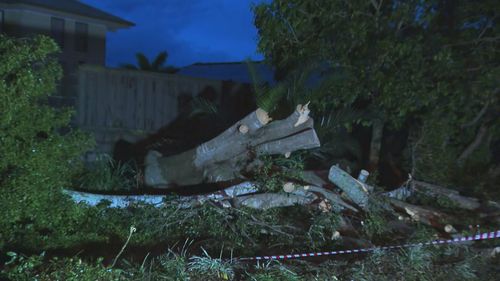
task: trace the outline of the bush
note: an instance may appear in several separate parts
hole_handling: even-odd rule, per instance
[[[0,250],[7,245],[11,247],[17,245],[43,247],[53,240],[67,239],[73,235],[78,235],[79,223],[85,220],[85,212],[68,202],[59,190],[69,184],[76,168],[80,165],[79,156],[92,145],[91,138],[68,127],[72,112],[66,109],[57,111],[47,105],[47,96],[53,92],[62,72],[54,57],[59,47],[48,37],[39,36],[31,39],[13,39],[0,35],[0,133],[0,205],[2,209],[0,216]]]

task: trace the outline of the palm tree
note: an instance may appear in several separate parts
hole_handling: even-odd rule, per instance
[[[121,66],[122,68],[138,70],[147,71],[158,72],[175,73],[179,70],[172,66],[164,66],[167,60],[168,56],[167,51],[163,51],[158,54],[155,59],[151,63],[149,60],[144,54],[140,52],[136,53],[137,66],[133,64],[122,64]]]

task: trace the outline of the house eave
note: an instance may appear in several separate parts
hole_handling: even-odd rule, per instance
[[[114,21],[103,19],[99,17],[92,17],[76,13],[72,13],[55,9],[40,6],[36,5],[32,5],[24,3],[13,3],[15,4],[8,3],[4,3],[0,2],[0,8],[6,9],[19,10],[28,10],[32,11],[58,15],[63,17],[74,18],[79,20],[101,24],[106,26],[109,31],[115,31],[119,29],[124,29],[129,28],[135,26],[135,23],[134,23],[121,19]]]

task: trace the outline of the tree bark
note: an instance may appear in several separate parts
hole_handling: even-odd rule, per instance
[[[370,144],[369,163],[369,172],[373,172],[377,170],[378,170],[378,166],[380,158],[380,152],[382,144],[383,131],[384,127],[384,123],[383,121],[379,119],[375,119],[373,122],[372,129],[372,135]]]
[[[458,158],[457,161],[458,164],[463,164],[468,157],[474,152],[478,149],[483,142],[483,141],[488,134],[488,126],[484,125],[481,125],[474,139],[461,154]]]
[[[145,184],[157,188],[170,188],[238,179],[245,179],[241,172],[255,160],[257,156],[268,154],[284,154],[302,149],[309,149],[319,147],[320,143],[313,127],[313,120],[307,116],[309,112],[306,106],[299,105],[296,111],[287,118],[269,123],[270,119],[265,111],[258,109],[245,117],[218,136],[211,140],[200,145],[194,149],[176,155],[165,157],[155,151],[150,151],[146,157],[145,166]]]

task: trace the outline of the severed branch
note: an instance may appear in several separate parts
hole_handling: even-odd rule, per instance
[[[329,180],[345,192],[345,193],[351,200],[362,208],[366,210],[368,209],[369,192],[373,189],[363,182],[356,179],[351,176],[346,172],[336,166],[331,166],[329,173]]]
[[[397,211],[403,212],[410,216],[412,220],[417,221],[441,230],[445,230],[445,226],[453,219],[448,215],[433,209],[426,207],[418,206],[401,201],[393,198],[389,198],[390,203],[395,207]]]
[[[242,206],[253,207],[257,209],[267,209],[275,207],[281,207],[290,206],[295,204],[304,205],[311,204],[319,199],[327,201],[333,210],[338,210],[349,209],[357,213],[356,208],[345,202],[336,194],[319,186],[305,186],[292,184],[293,189],[286,193],[258,193],[259,189],[255,183],[246,181],[222,190],[206,194],[183,196],[169,201],[168,204],[178,204],[179,208],[184,209],[199,206],[207,202],[222,203],[223,207],[228,207],[232,206],[237,207]],[[107,195],[82,192],[67,190],[62,191],[71,197],[74,202],[88,205],[95,206],[104,201],[110,201],[109,208],[125,208],[139,203],[159,206],[166,203],[166,195]],[[287,183],[286,186],[292,183]]]

